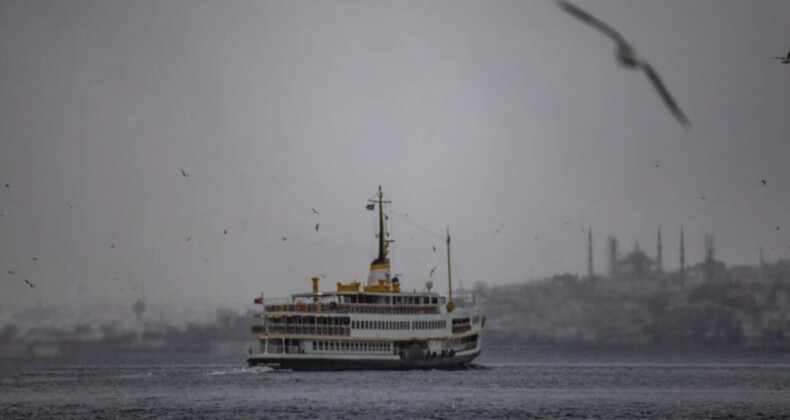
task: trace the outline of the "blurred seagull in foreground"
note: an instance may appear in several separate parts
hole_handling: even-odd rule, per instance
[[[640,69],[644,71],[667,106],[674,116],[686,130],[691,129],[691,123],[681,110],[656,72],[648,62],[637,57],[633,47],[616,31],[612,28],[583,10],[564,0],[558,0],[559,6],[568,13],[581,20],[589,24],[613,39],[617,44],[617,58],[619,63],[628,69]]]
[[[790,51],[789,51],[786,57],[774,57],[775,59],[780,60],[781,60],[783,64],[790,64]]]
[[[189,177],[189,174],[186,173],[185,170],[181,169],[182,177],[187,178]]]
[[[30,288],[34,288],[36,286],[31,283],[31,282],[26,279],[24,279],[24,281]]]

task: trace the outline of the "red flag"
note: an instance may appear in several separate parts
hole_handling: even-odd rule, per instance
[[[263,304],[263,298],[261,297],[259,297],[254,299],[254,304]]]

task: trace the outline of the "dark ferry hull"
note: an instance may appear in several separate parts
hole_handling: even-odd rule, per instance
[[[345,358],[341,359],[335,358],[307,357],[277,357],[277,355],[254,355],[248,358],[247,362],[250,367],[263,366],[278,369],[300,371],[332,371],[355,370],[458,370],[467,369],[473,360],[480,355],[480,350],[471,353],[446,357],[411,359],[375,359],[367,358],[363,359]]]

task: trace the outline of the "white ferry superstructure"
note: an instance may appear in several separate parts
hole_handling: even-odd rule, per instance
[[[250,366],[266,366],[278,369],[303,370],[348,370],[371,369],[394,370],[417,369],[465,369],[481,352],[481,334],[485,321],[472,298],[453,300],[451,275],[449,230],[447,238],[448,268],[448,296],[429,291],[421,292],[402,292],[399,279],[391,274],[383,206],[387,204],[379,187],[378,197],[370,202],[379,209],[378,256],[371,264],[367,284],[363,286],[359,282],[337,283],[335,291],[319,291],[319,277],[312,278],[312,292],[293,294],[290,298],[270,300],[260,297],[254,301],[264,308],[258,315],[260,323],[251,328],[259,344],[257,349],[250,351],[247,361]]]

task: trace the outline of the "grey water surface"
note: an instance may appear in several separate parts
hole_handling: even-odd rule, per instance
[[[3,361],[0,370],[0,418],[294,418],[469,419],[492,418],[788,418],[790,414],[790,356],[779,354],[724,353],[648,352],[636,350],[596,352],[547,348],[514,348],[492,348],[471,370],[456,372],[430,371],[394,372],[283,372],[243,366],[243,355],[133,355],[62,361]]]

